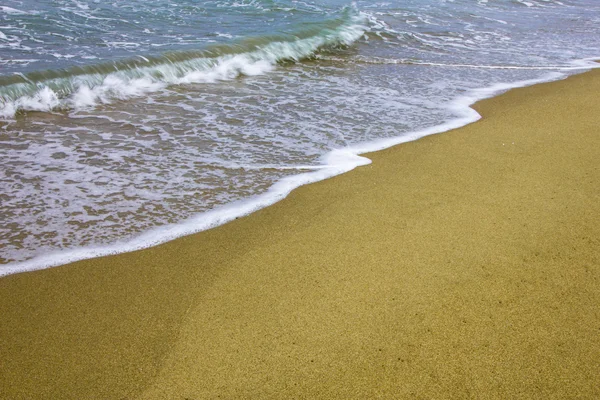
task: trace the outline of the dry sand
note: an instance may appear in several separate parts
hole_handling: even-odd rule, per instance
[[[233,223],[147,250],[80,262],[48,270],[0,278],[0,399],[91,399],[322,398],[600,398],[600,96],[600,70],[565,80],[512,91],[475,105],[484,118],[476,124],[369,155],[373,164],[335,178],[297,189],[284,201]]]

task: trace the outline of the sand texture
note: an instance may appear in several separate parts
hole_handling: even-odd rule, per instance
[[[227,225],[143,251],[75,263],[67,266],[0,278],[0,399],[113,399],[318,398],[529,399],[600,398],[600,90],[600,71],[596,70],[561,81],[515,90],[475,105],[484,118],[469,126],[368,155],[374,162],[349,173],[295,190],[285,201]]]

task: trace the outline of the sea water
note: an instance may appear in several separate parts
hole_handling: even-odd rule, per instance
[[[276,202],[300,185],[333,176],[369,162],[359,154],[460,126],[479,118],[468,104],[510,88],[563,77],[595,67],[591,59],[600,55],[600,2],[596,0],[411,0],[370,1],[316,0],[114,1],[86,0],[4,0],[0,5],[0,275],[61,264],[79,259],[147,247],[183,235],[209,228]]]

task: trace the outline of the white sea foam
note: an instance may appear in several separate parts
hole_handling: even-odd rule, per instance
[[[148,78],[144,78],[125,80],[116,75],[108,75],[103,81],[101,85],[90,87],[83,85],[69,98],[69,107],[75,109],[89,108],[99,103],[109,103],[115,99],[126,99],[143,95],[150,92],[155,92],[165,87],[165,83],[153,81]]]
[[[45,87],[40,90],[32,96],[26,96],[20,97],[17,101],[5,103],[0,109],[0,117],[9,118],[13,116],[17,109],[25,109],[35,111],[50,111],[55,107],[59,106],[60,102],[56,93],[49,88]]]
[[[509,83],[496,84],[486,88],[475,89],[443,106],[452,111],[454,118],[438,125],[404,134],[400,136],[361,143],[333,150],[322,157],[322,166],[290,166],[290,168],[299,170],[308,169],[312,171],[284,178],[272,186],[266,193],[241,201],[231,203],[197,215],[177,224],[173,224],[150,230],[128,241],[105,246],[85,247],[63,251],[33,258],[29,260],[5,265],[0,270],[0,276],[52,267],[80,260],[143,249],[187,235],[212,228],[270,205],[285,198],[291,191],[297,187],[347,172],[359,166],[369,164],[370,160],[360,154],[381,150],[396,145],[464,126],[479,119],[480,115],[469,106],[474,102],[497,95],[510,89],[561,79],[568,75],[558,72],[552,72],[540,78]],[[598,68],[598,64],[594,63],[592,58],[574,62],[572,66],[589,69]]]
[[[29,13],[24,11],[6,6],[0,6],[0,12],[3,12],[7,14],[20,15],[29,14]]]
[[[519,3],[524,5],[528,7],[533,7],[534,5],[534,3],[522,0],[517,0],[518,2]]]

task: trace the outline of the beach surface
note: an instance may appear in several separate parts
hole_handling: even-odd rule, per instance
[[[374,163],[331,179],[299,188],[277,204],[223,226],[145,250],[84,261],[50,269],[0,278],[0,399],[95,399],[320,398],[600,398],[600,129],[600,71],[595,70],[569,79],[515,90],[474,105],[484,118],[468,126],[368,155]]]

